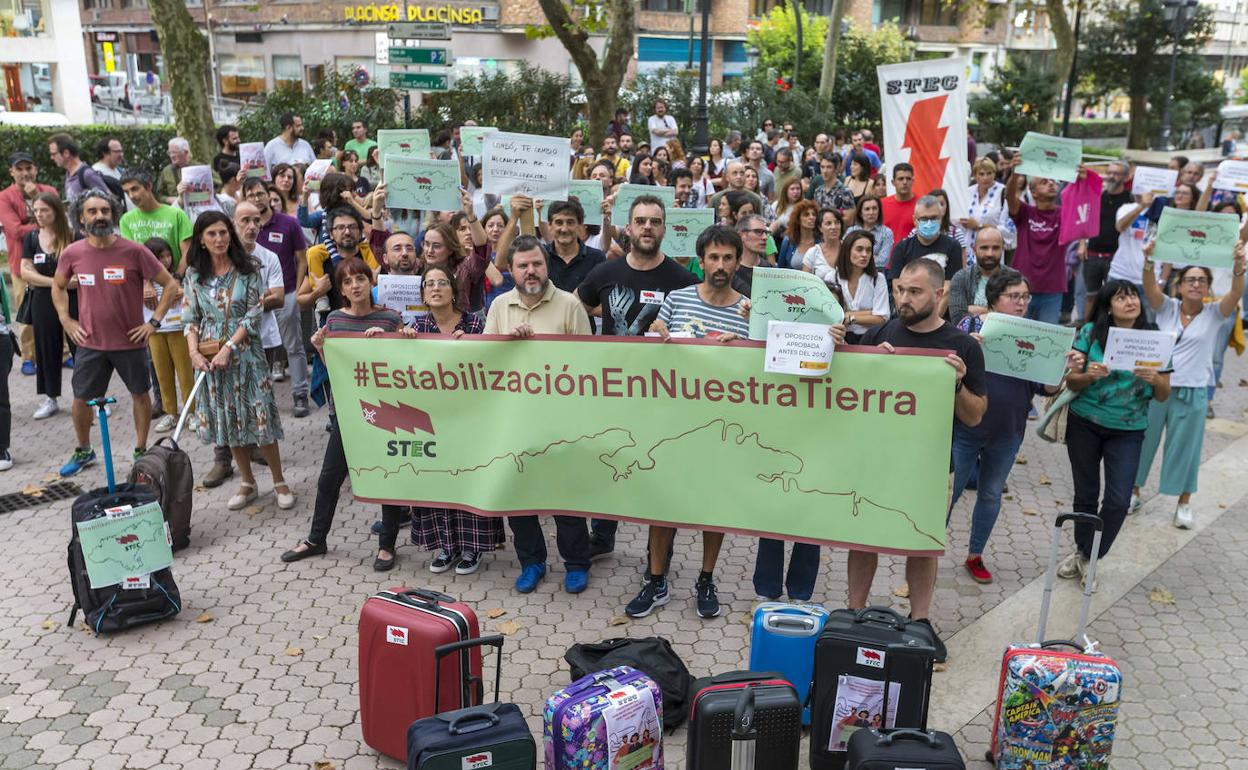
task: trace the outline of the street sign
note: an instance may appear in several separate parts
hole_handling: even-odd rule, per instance
[[[443,22],[392,22],[387,25],[387,36],[392,39],[428,39],[451,40],[451,24]]]
[[[399,65],[407,64],[412,65],[420,64],[427,65],[449,65],[452,55],[449,48],[420,48],[398,47],[391,46],[388,51],[389,63]]]
[[[395,88],[400,88],[424,91],[448,91],[450,87],[450,73],[439,73],[392,71],[390,75],[390,87]]]

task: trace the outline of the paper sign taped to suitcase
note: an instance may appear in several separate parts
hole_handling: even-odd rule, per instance
[[[121,584],[126,578],[147,575],[172,565],[172,549],[167,534],[163,515],[158,504],[153,502],[117,514],[77,523],[78,534],[92,589]]]
[[[603,712],[608,740],[608,770],[642,770],[657,767],[656,762],[661,761],[661,754],[658,749],[662,733],[662,728],[649,691],[627,686],[606,695],[613,704]]]
[[[845,751],[850,738],[858,729],[891,728],[895,726],[897,705],[900,698],[901,685],[897,682],[889,683],[889,706],[886,725],[883,716],[884,682],[842,674],[838,679],[832,729],[830,733],[828,749],[832,751]]]
[[[324,346],[353,489],[359,500],[456,508],[485,515],[566,514],[743,533],[901,554],[939,554],[944,546],[949,454],[955,374],[939,350],[883,355],[874,348],[841,347],[825,375],[801,378],[763,373],[763,346],[753,342],[548,337],[521,341],[481,335],[463,338],[333,335]],[[896,484],[895,473],[861,473],[863,467],[904,472],[906,484]],[[855,463],[844,462],[847,444],[854,444]]]

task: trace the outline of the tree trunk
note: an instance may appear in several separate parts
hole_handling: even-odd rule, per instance
[[[180,136],[186,138],[190,145],[192,157],[201,163],[209,163],[216,152],[215,129],[209,94],[210,67],[208,42],[181,0],[149,0],[151,16],[156,27],[165,63],[176,127]]]
[[[1130,94],[1130,114],[1128,140],[1128,148],[1133,149],[1139,149],[1144,150],[1149,149],[1150,143],[1146,113],[1147,103],[1146,93]]]
[[[830,13],[817,101],[818,109],[826,110],[830,102],[836,75],[836,59],[845,4],[844,0],[833,0]],[[799,3],[793,3],[794,11],[799,14],[803,12],[803,6]]]
[[[1072,26],[1065,7],[1065,0],[1044,0],[1049,21],[1049,25],[1054,35],[1056,43],[1053,59],[1053,74],[1060,84],[1067,83],[1074,58],[1076,43]],[[1053,133],[1054,115],[1051,113],[1045,116],[1038,129],[1041,133]]]
[[[618,94],[634,50],[635,10],[633,0],[608,0],[607,41],[600,61],[590,44],[588,33],[571,16],[563,0],[538,0],[540,5],[555,35],[565,47],[581,75],[589,114],[587,141],[596,145],[605,134],[608,121],[612,118],[617,104]]]

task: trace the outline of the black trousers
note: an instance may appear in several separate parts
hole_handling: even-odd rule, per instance
[[[16,347],[11,331],[0,335],[0,453],[7,452],[10,446],[11,430],[11,410],[8,378],[11,372]],[[60,361],[57,365],[59,370]]]
[[[318,480],[313,516],[308,541],[317,545],[325,543],[332,525],[342,486],[349,474],[340,432],[336,418],[331,416],[332,429],[327,441],[320,474]],[[394,552],[396,544],[400,517],[403,507],[394,505],[382,505],[382,531],[379,535],[379,549]]]
[[[59,399],[62,392],[62,352],[67,340],[52,300],[50,289],[32,288],[30,308],[34,337],[36,372],[36,393]],[[69,292],[70,316],[77,319],[77,292]],[[72,355],[76,352],[76,346],[71,339],[67,342]]]

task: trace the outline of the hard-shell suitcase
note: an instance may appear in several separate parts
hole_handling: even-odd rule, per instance
[[[172,435],[160,439],[135,461],[129,476],[130,483],[147,485],[155,492],[165,518],[169,525],[173,551],[188,547],[190,540],[194,479],[193,467],[188,455],[177,443],[194,402],[195,396],[208,372],[200,372],[190,393],[186,398],[184,407]]]
[[[536,749],[535,742],[521,711],[515,704],[498,702],[501,675],[503,636],[496,635],[438,646],[434,657],[439,661],[447,655],[470,648],[489,645],[497,648],[494,703],[442,713],[412,722],[407,733],[407,770],[462,770],[476,768],[489,768],[493,770],[536,770]],[[435,670],[434,687],[436,700],[441,687],[441,669],[439,665]]]
[[[846,760],[846,770],[912,770],[917,767],[926,770],[965,770],[965,765],[954,740],[948,733],[927,730],[925,705],[923,723],[914,727],[888,729],[859,725],[848,741]],[[885,682],[892,682],[892,671],[897,661],[910,656],[916,656],[928,670],[927,687],[923,695],[925,703],[930,700],[931,672],[935,651],[932,647],[896,644],[888,647],[884,678]],[[889,688],[884,688],[881,713],[886,714],[890,711]],[[856,719],[851,713],[846,719]]]
[[[1110,657],[1096,651],[1085,635],[1103,523],[1098,515],[1073,512],[1056,517],[1036,644],[1011,645],[1003,655],[992,741],[988,757],[1002,770],[1102,770],[1109,767],[1123,680],[1120,668]],[[1044,640],[1057,563],[1061,527],[1067,520],[1092,525],[1095,531],[1077,631],[1071,640]]]
[[[417,719],[482,703],[481,648],[475,645],[439,659],[436,652],[437,647],[480,637],[477,616],[468,605],[435,591],[394,588],[368,598],[362,607],[359,624],[359,660],[361,723],[365,743],[382,753],[401,761],[406,758],[406,739],[409,726]],[[437,693],[430,685],[438,674],[451,684]]]
[[[750,647],[749,667],[751,671],[774,671],[793,684],[801,701],[806,704],[812,678],[815,645],[829,614],[827,609],[818,605],[763,602],[754,610]],[[811,711],[808,704],[803,712],[802,725],[810,725]]]
[[[896,718],[893,724],[883,723],[881,708],[884,690],[883,675],[890,644],[934,646],[935,640],[930,626],[903,617],[888,607],[869,607],[858,611],[843,609],[831,612],[816,643],[811,691],[812,713],[810,749],[811,770],[839,770],[844,767],[846,742],[851,732],[837,727],[850,710],[868,712],[868,724],[875,717],[880,717],[880,726],[914,727],[925,723],[927,703],[924,694],[930,684],[930,665],[923,664],[917,656],[908,656],[896,665],[891,687],[899,691],[889,699],[896,702]]]
[[[765,770],[796,770],[800,761],[801,720],[802,702],[792,683],[776,672],[737,671],[696,680],[691,708],[686,753],[686,770],[721,770],[730,765],[737,742],[733,740],[734,719],[744,691],[751,691],[749,699],[753,740],[757,753],[766,758]],[[744,770],[754,770],[752,763]]]
[[[544,770],[606,770],[613,767],[638,768],[642,770],[663,770],[662,733],[663,701],[660,686],[643,673],[628,666],[620,666],[586,675],[551,696],[546,703],[543,720]]]

